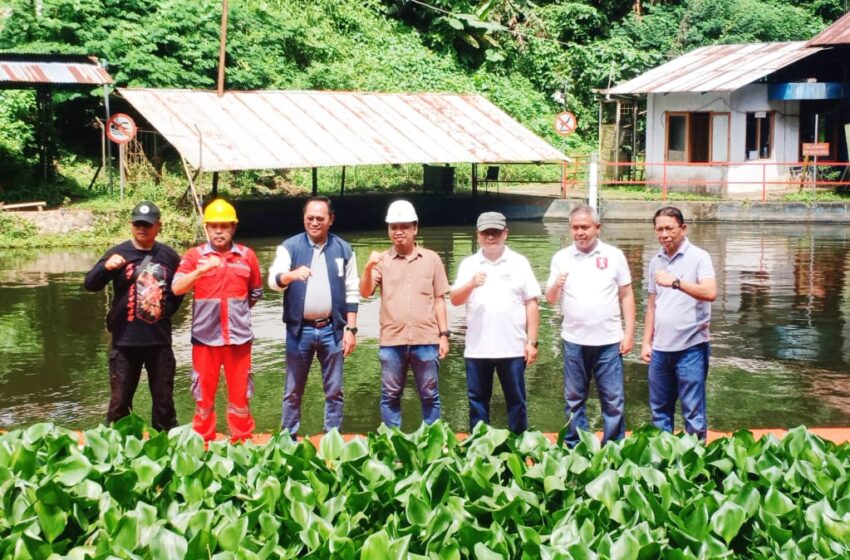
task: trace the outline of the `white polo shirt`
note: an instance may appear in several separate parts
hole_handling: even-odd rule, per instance
[[[624,334],[621,319],[619,288],[631,284],[631,277],[626,258],[620,249],[598,240],[595,248],[586,254],[578,250],[574,244],[556,253],[553,257],[547,287],[553,285],[561,273],[568,273],[560,302],[563,318],[561,337],[571,343],[587,346],[601,346],[620,342]]]
[[[459,288],[470,281],[477,272],[487,272],[486,282],[472,291],[466,303],[467,328],[464,358],[486,358],[491,359],[524,357],[526,339],[526,301],[541,296],[541,289],[528,261],[525,257],[506,247],[502,255],[497,261],[489,261],[480,250],[473,255],[464,259],[459,266],[452,290]]]

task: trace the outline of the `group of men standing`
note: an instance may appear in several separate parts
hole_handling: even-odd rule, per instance
[[[498,377],[506,399],[509,430],[519,434],[528,428],[525,369],[537,360],[540,286],[527,259],[506,246],[509,231],[505,217],[497,212],[481,213],[475,226],[479,251],[460,262],[454,283],[450,285],[440,256],[416,243],[419,221],[414,205],[401,199],[388,206],[386,220],[391,248],[372,252],[359,278],[354,252],[348,243],[330,231],[335,215],[331,199],[318,195],[308,199],[303,210],[304,232],[288,238],[278,248],[266,282],[269,288],[283,292],[283,321],[286,326],[286,374],[281,429],[295,437],[301,426],[301,404],[311,363],[318,357],[325,396],[324,431],[341,427],[343,415],[343,362],[356,347],[358,301],[380,291],[381,419],[390,428],[401,425],[401,399],[408,371],[412,371],[426,424],[441,418],[438,374],[440,361],[448,354],[450,336],[445,298],[466,309],[465,355],[470,427],[489,422],[494,374]],[[151,202],[138,203],[131,216],[132,239],[109,249],[86,276],[85,287],[98,291],[112,281],[115,292],[107,322],[113,338],[109,362],[112,394],[106,421],[116,421],[130,412],[143,365],[147,369],[153,404],[152,426],[162,431],[177,424],[172,394],[175,369],[170,320],[185,293],[194,292],[192,323],[192,390],[196,403],[193,426],[207,441],[216,434],[215,394],[223,367],[228,391],[227,422],[233,442],[248,439],[255,428],[249,405],[253,390],[251,375],[251,308],[263,295],[259,260],[251,249],[233,241],[238,221],[234,207],[219,198],[203,211],[207,242],[188,250],[181,260],[173,250],[155,240],[161,228],[160,210]],[[623,356],[631,352],[635,330],[635,306],[628,261],[620,250],[599,240],[602,225],[594,208],[579,205],[569,215],[573,244],[554,255],[544,297],[562,313],[563,374],[569,445],[578,443],[578,430],[589,427],[585,411],[591,379],[595,379],[601,404],[605,441],[625,437]],[[649,363],[650,406],[654,425],[672,432],[675,401],[680,399],[687,432],[706,437],[705,384],[708,370],[710,305],[717,293],[709,254],[687,241],[685,220],[678,208],[659,209],[652,220],[662,250],[649,262],[648,297],[641,357]]]

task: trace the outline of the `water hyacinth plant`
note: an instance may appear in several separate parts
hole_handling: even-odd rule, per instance
[[[336,431],[323,436],[317,448],[308,440],[294,444],[287,436],[274,436],[265,445],[213,443],[208,447],[187,427],[143,437],[148,428],[132,415],[111,428],[99,427],[79,434],[44,423],[0,435],[0,558],[218,558],[460,559],[521,558],[679,559],[694,558],[850,558],[850,445],[825,441],[798,427],[781,440],[769,435],[757,441],[745,430],[705,446],[689,436],[675,436],[644,427],[623,441],[602,447],[591,433],[572,451],[534,431],[518,436],[483,425],[462,442],[441,422],[409,434],[384,429],[346,442]]]

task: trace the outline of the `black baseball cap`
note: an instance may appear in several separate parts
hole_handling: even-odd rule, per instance
[[[155,204],[149,201],[141,201],[133,209],[131,218],[131,222],[144,222],[152,225],[158,223],[161,215],[160,210]]]

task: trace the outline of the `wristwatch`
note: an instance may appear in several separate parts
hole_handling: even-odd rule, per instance
[[[448,339],[450,338],[451,332],[447,330],[445,331],[441,331],[439,334],[440,337],[445,337]]]
[[[358,328],[356,327],[348,327],[348,326],[344,329],[350,332],[354,335],[357,335],[358,331]]]
[[[538,340],[534,339],[529,339],[527,342],[527,344],[529,344],[533,346],[534,348],[538,348],[539,342]]]
[[[679,279],[676,279],[672,282],[671,287],[675,290],[680,290],[680,286],[681,284]]]

